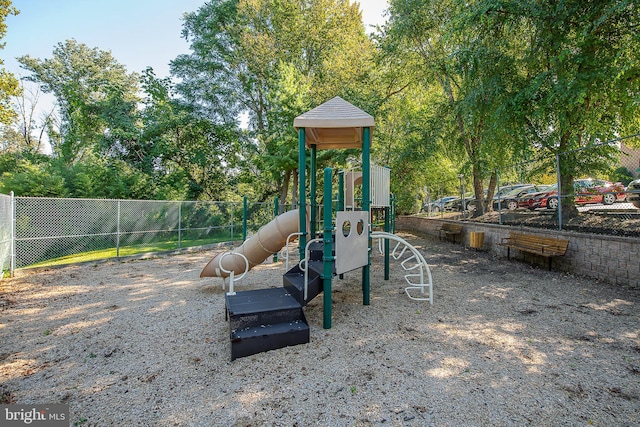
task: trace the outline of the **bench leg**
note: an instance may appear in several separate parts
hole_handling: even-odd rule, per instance
[[[549,257],[548,270],[549,271],[553,270],[552,269],[552,257]]]
[[[507,249],[508,261],[510,258],[510,247],[507,247]]]

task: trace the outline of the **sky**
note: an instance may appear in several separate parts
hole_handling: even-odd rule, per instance
[[[55,45],[68,39],[73,39],[90,47],[111,52],[115,59],[126,67],[129,72],[141,72],[148,66],[153,67],[157,77],[169,76],[169,62],[180,54],[189,52],[187,42],[181,37],[182,23],[181,18],[184,13],[196,11],[206,0],[12,0],[13,5],[20,11],[20,15],[7,17],[7,34],[3,40],[6,44],[0,55],[4,62],[4,68],[18,76],[29,74],[20,68],[15,58],[26,54],[41,59],[51,58]],[[367,33],[372,31],[370,26],[384,23],[384,11],[387,7],[387,0],[359,0]]]

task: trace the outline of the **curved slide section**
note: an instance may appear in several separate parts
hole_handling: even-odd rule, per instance
[[[299,212],[297,209],[283,213],[264,226],[254,235],[248,239],[240,246],[234,249],[231,253],[239,253],[245,256],[249,263],[249,269],[264,262],[269,256],[277,252],[285,246],[287,237],[291,234],[299,231]],[[220,260],[222,259],[222,268],[227,271],[232,271],[236,274],[242,274],[245,270],[245,262],[242,257],[230,255],[223,258],[222,257],[229,252],[221,252],[216,255],[204,268],[200,273],[200,277],[227,277],[230,275],[220,269]]]

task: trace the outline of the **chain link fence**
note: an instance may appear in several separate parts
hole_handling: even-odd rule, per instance
[[[554,157],[549,156],[532,159],[498,169],[483,181],[486,212],[494,211],[494,215],[485,215],[482,221],[500,223],[518,218],[519,223],[524,225],[527,220],[541,222],[542,217],[547,226],[565,230],[567,218],[571,216],[573,208],[591,218],[598,216],[640,219],[640,136],[635,135],[608,142],[561,153]],[[458,175],[459,181],[451,180],[434,183],[425,188],[426,199],[423,204],[422,215],[466,219],[475,215],[476,201],[470,176]],[[493,185],[493,199],[487,202],[488,189]],[[636,227],[630,223],[623,223],[621,227]]]
[[[95,259],[125,256],[137,253],[170,250],[240,240],[256,231],[275,216],[273,203],[185,201],[162,201],[15,197],[0,195],[0,253],[3,271],[52,262],[64,263],[66,258],[78,259],[79,254]]]

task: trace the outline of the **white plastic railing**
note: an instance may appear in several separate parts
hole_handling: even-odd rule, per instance
[[[235,295],[234,284],[234,280],[241,280],[245,276],[249,269],[249,263],[247,258],[243,254],[232,252],[226,252],[220,257],[219,261],[218,270],[225,273],[229,273],[229,292],[227,292],[227,295]],[[238,256],[242,258],[245,263],[245,267],[244,272],[237,277],[235,277],[235,272],[232,270],[227,270],[222,267],[222,261],[225,257],[230,255],[234,256]],[[223,284],[223,291],[225,288],[225,277],[222,278]]]
[[[311,243],[317,242],[321,242],[324,240],[321,238],[315,238],[317,239],[312,239],[307,242],[305,248],[305,255],[304,259],[300,260],[299,265],[300,269],[304,271],[304,292],[303,297],[306,302],[308,295],[308,264],[307,260],[308,260],[310,255],[309,251],[309,247]],[[304,268],[303,266],[304,263]]]
[[[401,259],[409,249],[408,257],[402,260],[400,264],[405,271],[413,271],[417,270],[417,273],[407,273],[404,277],[406,281],[410,286],[406,287],[405,292],[411,300],[428,301],[433,305],[433,293],[432,278],[430,270],[426,261],[420,252],[412,245],[400,237],[396,235],[384,232],[372,232],[370,238],[379,240],[379,249],[382,254],[381,243],[383,239],[391,240],[397,242],[390,255],[396,260]],[[420,290],[420,294],[424,295],[428,293],[428,297],[423,296],[419,297],[413,296],[409,290]],[[411,281],[416,277],[420,281],[417,283]],[[425,275],[426,273],[427,283],[425,283]]]
[[[285,271],[289,271],[289,244],[292,238],[298,236],[300,236],[304,233],[300,232],[294,232],[289,235],[286,240],[285,246],[280,252],[280,256],[285,259]]]

